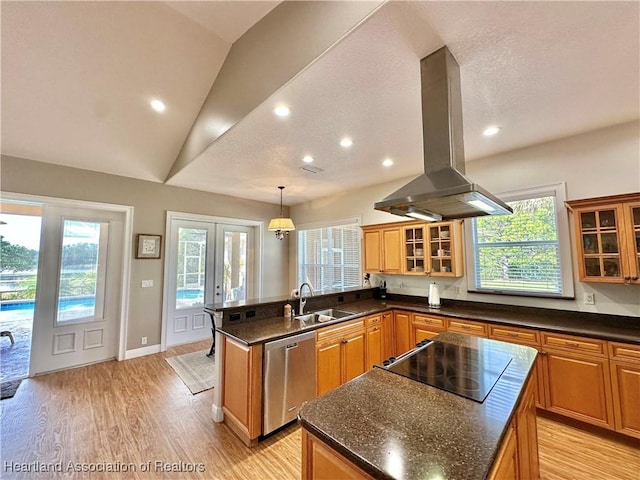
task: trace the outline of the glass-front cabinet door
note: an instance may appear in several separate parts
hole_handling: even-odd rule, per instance
[[[622,280],[622,265],[620,233],[621,210],[614,206],[590,211],[581,211],[578,217],[580,232],[584,277],[602,279],[606,278]]]
[[[574,213],[576,249],[580,280],[587,282],[626,283],[640,283],[640,194],[625,194],[613,196],[569,201],[567,205]]]
[[[640,271],[640,202],[625,204],[626,209],[625,211],[628,227],[627,245],[629,266],[627,275],[625,275],[625,280],[629,283],[639,283]]]

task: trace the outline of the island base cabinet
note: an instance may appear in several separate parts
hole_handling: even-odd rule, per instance
[[[488,477],[489,480],[517,480],[521,478],[518,473],[517,441],[514,424],[512,423],[509,427],[501,448],[493,467]]]
[[[223,344],[224,372],[222,384],[222,406],[224,414],[224,421],[247,446],[255,445],[262,431],[262,345],[248,346],[230,339],[225,336]]]
[[[533,375],[529,381],[517,412],[516,417],[517,456],[518,478],[525,480],[536,480],[540,478],[537,425],[537,420],[536,397],[535,393],[537,389],[536,379]]]
[[[303,428],[302,431],[302,480],[336,480],[345,479],[374,480],[372,477],[322,442]]]

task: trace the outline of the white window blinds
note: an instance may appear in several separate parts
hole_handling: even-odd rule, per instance
[[[298,285],[304,282],[311,284],[315,291],[320,291],[359,286],[360,282],[360,229],[356,220],[352,222],[338,225],[311,227],[307,228],[301,227],[298,231]]]
[[[559,236],[556,194],[548,191],[543,194],[520,195],[518,199],[507,202],[515,212],[511,215],[490,216],[473,219],[472,225],[473,258],[475,290],[496,293],[550,296],[565,296],[573,291],[565,287],[567,272],[563,272],[563,263],[562,258],[565,253],[559,240]]]

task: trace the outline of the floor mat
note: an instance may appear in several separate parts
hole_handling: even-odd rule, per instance
[[[0,389],[1,393],[0,395],[0,399],[12,398],[14,396],[22,381],[22,378],[17,380],[13,380],[0,383]]]
[[[168,358],[166,360],[193,394],[201,392],[214,387],[215,382],[214,357],[207,357],[208,350],[201,351]]]

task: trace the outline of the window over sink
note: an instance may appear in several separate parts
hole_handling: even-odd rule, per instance
[[[569,245],[568,218],[564,203],[566,186],[562,183],[548,186],[511,192],[498,196],[515,210],[511,215],[478,217],[471,221],[471,230],[469,264],[471,274],[468,278],[470,291],[499,294],[522,295],[553,297],[573,297],[572,273]]]
[[[356,287],[360,285],[361,273],[360,260],[361,256],[360,221],[356,218],[352,218],[318,224],[298,225],[297,241],[298,249],[298,267],[297,271],[298,285],[307,282],[318,292],[341,288]]]

